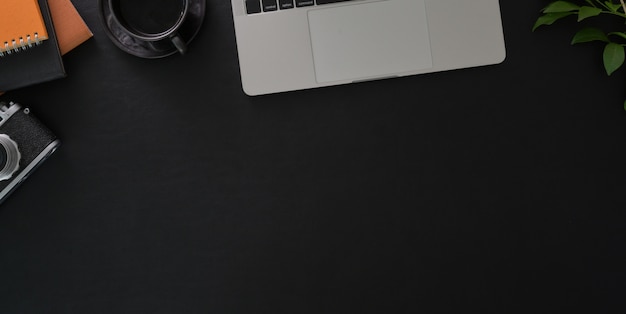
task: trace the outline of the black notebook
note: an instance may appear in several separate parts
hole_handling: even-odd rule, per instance
[[[37,45],[33,45],[29,48],[17,48],[11,54],[4,53],[4,57],[0,57],[0,92],[4,92],[65,77],[66,75],[50,13],[47,0],[38,0],[39,5],[42,17],[45,23],[48,38]],[[0,3],[0,9],[2,9],[2,3]]]

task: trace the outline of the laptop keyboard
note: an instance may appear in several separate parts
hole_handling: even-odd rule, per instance
[[[263,12],[270,12],[274,11],[292,9],[294,8],[328,4],[349,1],[353,0],[245,0],[247,14],[255,14]]]

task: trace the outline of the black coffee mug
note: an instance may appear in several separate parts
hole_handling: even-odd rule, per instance
[[[141,41],[152,42],[158,42],[166,39],[170,41],[179,53],[184,54],[187,50],[187,45],[178,33],[188,14],[189,10],[190,0],[109,0],[109,9],[113,17],[129,36],[133,37]]]

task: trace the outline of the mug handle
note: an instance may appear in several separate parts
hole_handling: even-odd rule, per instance
[[[181,54],[185,54],[187,51],[187,46],[186,44],[178,34],[175,34],[171,36],[170,39],[173,44],[179,52]]]

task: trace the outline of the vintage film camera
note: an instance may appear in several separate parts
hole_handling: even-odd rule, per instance
[[[56,136],[35,117],[32,115],[29,108],[22,108],[19,104],[12,102],[0,102],[0,203],[2,203],[32,172],[56,150],[60,143]]]

